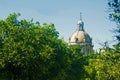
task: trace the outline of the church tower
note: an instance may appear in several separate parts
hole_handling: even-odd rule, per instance
[[[77,23],[78,27],[76,31],[72,33],[71,37],[69,39],[69,46],[80,46],[81,50],[80,48],[81,51],[79,52],[85,54],[87,53],[91,53],[93,50],[93,48],[92,39],[86,31],[85,33],[84,26],[84,21],[83,23],[81,15],[80,13],[80,18]]]

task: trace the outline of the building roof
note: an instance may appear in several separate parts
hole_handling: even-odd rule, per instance
[[[74,45],[78,44],[85,45],[91,45],[92,47],[92,40],[88,33],[86,31],[85,33],[84,27],[84,23],[80,17],[80,21],[79,19],[77,25],[78,25],[78,29],[74,32],[72,34],[70,38],[69,39],[69,45]]]

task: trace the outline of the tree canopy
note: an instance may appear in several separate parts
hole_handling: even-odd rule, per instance
[[[99,53],[95,54],[94,53],[94,52],[90,54],[80,54],[81,46],[68,46],[68,45],[64,40],[59,38],[59,32],[55,30],[55,25],[53,24],[49,24],[45,23],[41,26],[39,22],[34,22],[33,19],[29,20],[29,21],[25,19],[21,20],[17,18],[21,15],[19,14],[13,13],[8,16],[5,20],[0,20],[0,80],[104,80],[119,80],[120,78],[120,67],[119,69],[120,63],[120,57],[119,52],[115,51],[106,50],[104,54]],[[116,48],[116,50],[118,50],[119,51],[120,50]]]
[[[108,0],[109,10],[109,16],[110,20],[114,21],[116,23],[117,27],[114,31],[116,39],[117,39],[118,42],[119,43],[114,46],[116,50],[116,51],[120,53],[120,46],[119,48],[120,44],[120,0]]]
[[[28,21],[26,20],[18,20],[18,16],[20,16],[20,14],[13,13],[15,14],[11,14],[4,20],[0,20],[0,57],[1,55],[0,62],[0,68],[3,73],[0,73],[3,79],[4,78],[8,77],[8,80],[13,79],[15,80],[21,78],[19,79],[26,80],[48,80],[45,78],[51,78],[49,77],[57,75],[58,72],[62,66],[59,64],[58,65],[58,61],[60,63],[63,62],[64,59],[62,58],[65,53],[66,45],[63,40],[57,38],[59,37],[58,34],[59,34],[56,30],[54,26],[54,24],[43,24],[43,26],[37,23],[34,23],[33,20]],[[56,72],[53,72],[54,71]]]

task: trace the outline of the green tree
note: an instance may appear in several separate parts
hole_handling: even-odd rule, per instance
[[[114,33],[115,31],[115,36],[118,41],[118,43],[119,44],[115,45],[116,52],[119,52],[120,54],[120,46],[119,48],[120,44],[120,0],[108,0],[109,10],[109,16],[110,20],[114,21],[116,24],[117,25],[117,29],[115,29]]]
[[[118,24],[120,24],[120,1],[118,0],[108,0],[109,10],[110,14],[109,12],[109,18],[114,21]]]
[[[69,48],[68,52],[65,57],[67,61],[66,61],[68,65],[65,69],[66,74],[67,76],[65,80],[69,80],[67,79],[72,80],[85,80],[87,78],[88,74],[84,67],[84,66],[88,65],[88,61],[89,59],[93,59],[96,58],[96,54],[83,54],[80,52],[81,50],[80,46],[69,46]]]
[[[11,14],[4,20],[0,20],[0,72],[0,79],[4,80],[51,80],[58,75],[58,73],[62,71],[63,68],[65,68],[65,65],[64,56],[66,52],[67,46],[65,42],[61,39],[58,38],[59,36],[57,31],[56,30],[54,25],[52,24],[44,24],[41,26],[38,22],[34,23],[33,20],[28,21],[26,20],[18,20],[18,16],[20,16],[20,14],[13,13],[15,14]]]
[[[28,21],[24,19],[19,21],[18,16],[19,18],[20,14],[13,13],[15,14],[11,14],[4,20],[0,20],[0,80],[82,80],[86,79],[86,78],[88,74],[86,70],[85,72],[84,66],[87,65],[88,65],[89,59],[93,59],[96,58],[96,55],[92,54],[81,54],[80,51],[80,46],[71,47],[67,45],[67,44],[63,39],[59,39],[59,34],[56,30],[54,24],[49,24],[45,23],[42,25],[41,26],[39,22],[33,22],[33,20],[30,20]]]
[[[120,57],[119,53],[107,53],[103,54],[99,54],[96,59],[89,59],[89,65],[85,66],[85,68],[89,75],[88,74],[88,79],[91,80],[119,80],[120,78],[120,67],[119,69],[120,63],[120,58],[118,57]]]

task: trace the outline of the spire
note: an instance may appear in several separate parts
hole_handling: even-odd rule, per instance
[[[80,11],[80,20],[82,20],[82,13]]]
[[[77,24],[78,26],[78,30],[83,31],[84,31],[84,24],[82,20],[82,13],[80,11],[80,21],[79,19]]]

